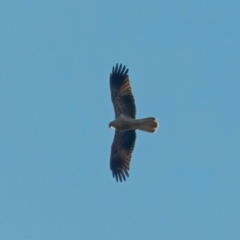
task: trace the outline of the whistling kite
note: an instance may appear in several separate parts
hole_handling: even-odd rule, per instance
[[[126,176],[129,176],[128,170],[130,169],[130,164],[131,158],[135,143],[136,138],[136,134],[135,130],[140,130],[152,133],[155,132],[158,126],[157,118],[152,117],[141,119],[135,119],[136,115],[136,110],[134,98],[132,92],[128,75],[127,76],[128,70],[124,65],[123,69],[121,64],[118,68],[118,63],[114,69],[114,66],[110,75],[110,83],[111,97],[113,104],[115,112],[115,120],[109,123],[109,127],[115,129],[115,134],[111,149],[110,166],[113,175],[118,182],[118,178],[121,182],[126,180]]]

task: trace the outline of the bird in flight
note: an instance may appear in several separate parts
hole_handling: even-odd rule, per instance
[[[132,91],[128,74],[128,69],[124,66],[116,64],[116,66],[112,68],[112,72],[110,75],[110,85],[111,97],[115,113],[115,120],[109,123],[109,127],[115,129],[115,134],[111,149],[110,164],[110,168],[114,177],[121,182],[126,181],[126,177],[130,177],[129,176],[130,163],[135,144],[136,136],[136,130],[141,130],[147,132],[154,133],[157,129],[158,125],[157,118],[151,117],[140,119],[136,119],[136,109],[134,97]]]

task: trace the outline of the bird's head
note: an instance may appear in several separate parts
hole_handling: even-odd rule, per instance
[[[109,123],[109,128],[115,129],[114,122],[113,121]]]

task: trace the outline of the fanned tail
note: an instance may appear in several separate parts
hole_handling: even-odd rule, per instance
[[[152,133],[156,131],[158,127],[158,123],[156,118],[152,117],[147,117],[149,118],[145,118],[136,120],[137,122],[137,127],[138,129],[143,131]]]

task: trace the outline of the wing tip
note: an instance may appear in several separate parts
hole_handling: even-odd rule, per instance
[[[112,67],[112,75],[114,74],[118,74],[124,76],[126,76],[128,73],[129,69],[127,69],[125,65],[116,63],[116,65]]]
[[[112,175],[114,179],[115,177],[117,182],[119,181],[121,182],[126,181],[127,177],[129,177],[129,174],[127,170],[125,169],[117,169],[116,171],[112,170]]]

